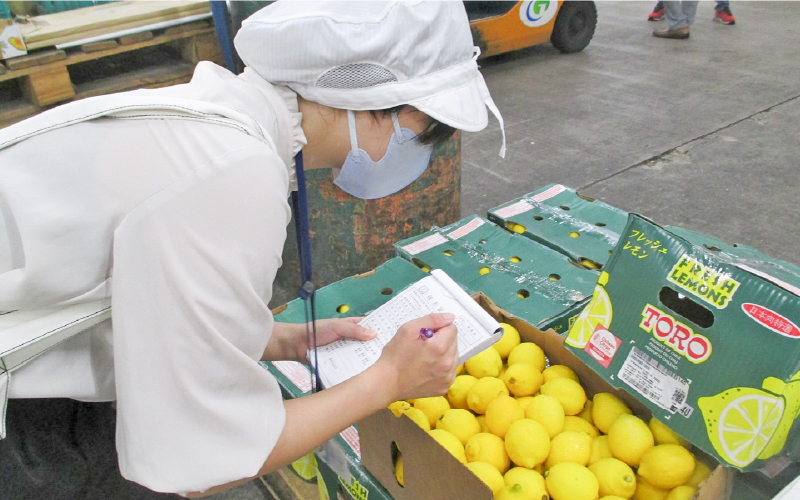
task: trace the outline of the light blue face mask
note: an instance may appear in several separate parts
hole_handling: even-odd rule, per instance
[[[410,184],[422,175],[429,164],[432,147],[422,144],[415,139],[417,134],[409,129],[400,127],[396,113],[391,115],[395,131],[392,135],[385,155],[377,162],[372,160],[366,151],[358,147],[354,113],[348,109],[348,117],[351,148],[342,167],[334,173],[334,184],[349,194],[362,199],[372,199],[381,198],[396,193]]]

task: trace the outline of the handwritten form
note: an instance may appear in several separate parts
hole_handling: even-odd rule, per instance
[[[457,315],[454,323],[458,330],[458,353],[461,362],[486,349],[501,338],[503,331],[501,326],[443,271],[434,269],[430,275],[409,286],[363,319],[359,324],[378,332],[378,336],[368,341],[342,339],[318,348],[318,361],[321,380],[325,387],[330,387],[361,373],[377,361],[383,348],[390,341],[401,326],[411,320],[433,313],[449,312]],[[313,360],[314,353],[310,350],[308,357]]]

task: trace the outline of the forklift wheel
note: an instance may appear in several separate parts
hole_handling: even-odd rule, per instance
[[[564,53],[572,53],[581,51],[588,45],[594,34],[597,21],[597,13],[595,3],[591,1],[565,1],[562,6],[557,16],[551,37],[552,44],[560,51]]]

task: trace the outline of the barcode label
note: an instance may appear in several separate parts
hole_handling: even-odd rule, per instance
[[[672,413],[678,413],[685,417],[689,417],[693,413],[693,408],[685,404],[689,390],[689,383],[673,372],[666,368],[642,351],[633,346],[618,374],[618,377],[654,404]]]

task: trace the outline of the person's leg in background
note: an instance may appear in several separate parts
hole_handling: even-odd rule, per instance
[[[714,21],[721,23],[725,25],[734,25],[736,22],[736,20],[732,13],[730,9],[730,2],[726,0],[721,0],[716,2],[715,10]]]
[[[658,1],[653,10],[648,17],[648,21],[661,21],[664,17],[666,13],[666,9],[665,9],[663,1]]]
[[[660,38],[681,39],[685,39],[689,38],[689,27],[693,24],[696,14],[698,1],[664,1],[666,12],[666,19],[668,24],[668,28],[654,31],[653,35]]]

